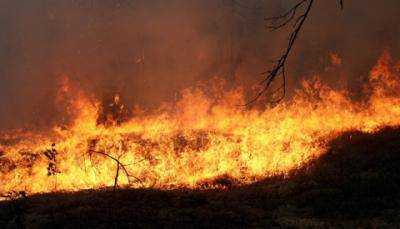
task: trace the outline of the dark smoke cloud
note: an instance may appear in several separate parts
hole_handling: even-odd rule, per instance
[[[287,31],[270,33],[266,30],[264,17],[281,13],[295,1],[285,0],[264,1],[258,0],[237,1],[238,5],[229,0],[137,0],[90,0],[42,0],[38,1],[24,0],[3,0],[0,4],[0,130],[28,126],[50,126],[64,115],[55,103],[54,97],[57,91],[60,75],[65,74],[86,91],[101,100],[119,92],[129,106],[138,105],[151,108],[157,106],[160,102],[174,100],[181,89],[216,76],[224,78],[233,85],[250,85],[262,79],[260,73],[266,70],[269,60],[277,56],[285,45]],[[359,0],[345,1],[345,11],[339,11],[336,0],[319,0],[316,5],[303,31],[289,62],[289,88],[294,89],[300,80],[315,73],[325,72],[326,80],[334,84],[338,78],[348,83],[349,88],[355,88],[363,81],[372,65],[384,48],[390,49],[393,55],[398,55],[400,46],[400,2],[396,0],[371,1]],[[337,53],[342,59],[342,68],[330,69],[329,53]]]

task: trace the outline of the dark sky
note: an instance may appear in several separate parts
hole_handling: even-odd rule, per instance
[[[231,4],[229,0],[91,0],[0,0],[0,130],[34,125],[45,126],[50,125],[63,115],[56,107],[54,96],[57,90],[60,75],[66,74],[84,90],[100,99],[114,93],[120,93],[130,107],[136,104],[147,107],[153,107],[164,101],[172,100],[181,89],[216,76],[227,79],[237,85],[250,84],[260,80],[260,73],[267,69],[268,61],[277,56],[285,45],[287,31],[273,32],[266,31],[264,17],[276,15],[292,4],[295,0],[240,0],[240,4],[246,7]],[[323,73],[326,81],[332,83],[344,80],[349,88],[355,88],[367,75],[370,68],[384,49],[388,49],[394,57],[399,56],[400,42],[400,0],[345,0],[345,10],[339,11],[336,0],[316,0],[315,6],[299,39],[289,63],[289,89],[296,88],[299,80],[315,73]],[[336,53],[343,59],[341,69],[330,69],[329,53]]]

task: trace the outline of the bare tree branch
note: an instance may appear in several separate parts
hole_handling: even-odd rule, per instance
[[[344,8],[344,4],[343,0],[339,0],[340,9],[343,10]]]
[[[123,164],[120,160],[121,159],[112,156],[106,153],[101,151],[97,151],[90,149],[89,152],[90,154],[94,153],[97,154],[102,155],[111,159],[116,162],[116,174],[114,178],[114,185],[113,187],[115,191],[118,186],[119,172],[121,168],[128,180],[128,184],[132,183],[131,182],[130,178],[134,178],[135,180],[143,185],[143,183],[140,179],[136,177],[131,175],[126,168],[127,165]]]
[[[265,79],[259,84],[263,84],[263,89],[259,91],[257,95],[252,99],[245,104],[245,107],[253,103],[261,97],[268,89],[276,77],[281,76],[283,79],[281,88],[282,89],[282,95],[276,102],[278,102],[283,99],[286,93],[286,83],[285,66],[286,62],[301,29],[310,12],[314,2],[314,0],[302,0],[296,4],[283,14],[276,17],[266,18],[272,25],[269,26],[270,29],[275,30],[279,29],[286,26],[290,22],[295,18],[294,28],[290,35],[287,47],[281,57],[276,61],[271,70],[262,73],[266,75]],[[297,11],[306,4],[306,8],[303,14],[302,14],[295,19]]]
[[[303,26],[310,13],[312,8],[315,1],[313,0],[301,0],[296,4],[294,5],[288,10],[282,14],[274,17],[264,19],[270,24],[267,27],[273,31],[278,30],[292,23],[293,30],[289,35],[288,43],[286,48],[281,56],[277,60],[273,62],[274,64],[270,70],[262,73],[264,75],[265,73],[266,77],[259,83],[264,86],[256,95],[256,96],[245,104],[245,107],[253,103],[266,93],[275,79],[282,76],[282,84],[277,90],[273,91],[271,95],[275,95],[276,93],[281,92],[281,96],[276,100],[272,103],[276,103],[280,101],[285,97],[286,91],[286,79],[285,66],[288,58]],[[338,0],[339,2],[340,9],[343,9],[343,0]],[[298,12],[304,9],[302,13],[298,16]]]

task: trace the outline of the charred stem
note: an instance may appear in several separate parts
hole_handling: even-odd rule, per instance
[[[119,158],[114,157],[104,152],[100,151],[90,150],[89,153],[91,154],[93,153],[101,155],[109,158],[113,160],[116,164],[116,174],[114,178],[114,187],[113,185],[114,192],[118,187],[118,182],[121,168],[128,180],[128,184],[131,184],[131,178],[133,178],[138,182],[142,184],[144,183],[138,178],[130,174],[127,169],[125,164],[122,163]]]

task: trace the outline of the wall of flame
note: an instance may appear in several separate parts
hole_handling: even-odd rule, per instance
[[[373,132],[384,126],[400,125],[400,62],[393,61],[388,52],[384,52],[373,69],[369,72],[369,83],[363,86],[364,100],[356,102],[349,98],[349,92],[342,90],[334,90],[320,81],[321,75],[302,83],[302,89],[297,91],[291,100],[263,110],[257,109],[245,109],[237,105],[245,102],[242,90],[238,89],[227,91],[218,96],[221,90],[215,89],[216,96],[209,92],[205,93],[196,87],[181,92],[182,100],[162,107],[150,114],[138,115],[119,125],[98,125],[97,120],[100,102],[64,75],[61,80],[57,101],[68,105],[72,122],[63,126],[57,125],[50,131],[21,131],[5,132],[1,135],[0,150],[0,194],[16,191],[24,191],[30,194],[44,192],[67,191],[114,186],[118,163],[111,158],[116,158],[127,171],[119,171],[118,186],[161,188],[165,189],[181,187],[192,188],[211,188],[221,186],[211,181],[223,177],[228,177],[239,184],[250,183],[275,174],[284,174],[325,152],[328,141],[344,131],[351,130]],[[54,152],[54,158],[45,155]],[[48,173],[53,165],[53,173]]]

